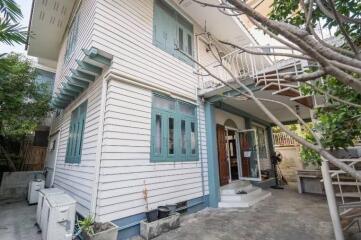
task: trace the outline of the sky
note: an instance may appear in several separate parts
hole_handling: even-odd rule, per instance
[[[23,18],[21,22],[22,26],[26,27],[26,31],[27,30],[29,22],[31,9],[32,1],[33,0],[15,0],[20,7],[23,15]],[[17,44],[13,46],[0,43],[0,54],[3,53],[15,52],[20,53],[26,53],[25,49],[25,45],[23,45]]]

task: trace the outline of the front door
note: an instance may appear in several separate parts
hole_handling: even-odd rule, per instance
[[[225,136],[225,127],[221,125],[217,124],[217,142],[218,154],[219,170],[220,184],[221,186],[225,185],[229,183],[229,168],[227,159],[226,144],[227,142]]]
[[[254,129],[250,129],[248,130],[240,131],[239,134],[239,139],[241,154],[242,174],[242,178],[245,179],[260,180],[261,178],[260,166],[259,159],[259,154],[256,141],[257,141],[255,131]]]

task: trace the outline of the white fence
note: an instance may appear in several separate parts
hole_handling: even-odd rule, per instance
[[[294,146],[299,145],[299,143],[291,137],[285,133],[283,132],[279,132],[281,133],[273,133],[273,138],[274,146]]]

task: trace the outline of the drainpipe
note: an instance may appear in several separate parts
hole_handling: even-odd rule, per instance
[[[54,162],[53,173],[50,185],[50,187],[52,187],[54,183],[56,171],[57,160],[59,149],[59,144],[60,136],[62,132],[61,129],[62,129],[60,126],[60,128],[57,132],[58,135],[56,139],[56,152],[54,158]]]
[[[200,112],[200,106],[198,94],[198,86],[196,89],[196,93],[198,113],[197,119],[199,132],[199,143],[198,147],[200,155],[201,165],[201,170],[202,188],[202,193],[203,203],[205,203],[205,196],[204,171],[203,161],[202,144],[202,132],[200,122],[201,124],[200,117],[201,117]]]
[[[328,160],[324,159],[322,159],[322,165],[321,167],[322,175],[324,182],[324,186],[328,204],[329,209],[334,231],[335,239],[338,240],[344,240],[344,237],[341,224],[337,206],[334,190],[332,183],[332,181],[329,170]]]
[[[201,165],[201,169],[202,189],[202,200],[204,204],[205,202],[205,197],[204,170],[203,160],[202,143],[202,132],[200,122],[201,124],[200,118],[201,116],[200,111],[200,107],[202,103],[202,102],[199,101],[198,90],[198,86],[196,86],[196,90],[197,108],[197,119],[199,135],[199,145],[198,147],[200,155]],[[200,50],[199,45],[199,36],[196,36],[195,42],[197,51],[196,54],[197,61],[199,61],[199,54]],[[199,85],[200,80],[200,76],[197,77],[198,81],[197,84]]]
[[[102,151],[103,136],[104,122],[105,111],[107,94],[108,84],[110,78],[105,79],[103,76],[102,83],[102,87],[100,112],[98,133],[97,144],[96,152],[95,173],[95,178],[93,184],[93,188],[91,205],[90,214],[97,222],[98,220],[96,215],[96,211],[98,192],[99,184],[100,166]]]

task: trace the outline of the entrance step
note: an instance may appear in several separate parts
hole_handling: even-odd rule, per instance
[[[219,203],[219,208],[244,208],[252,206],[258,202],[263,200],[271,195],[271,193],[263,190],[261,188],[254,186],[248,181],[237,181],[230,184],[221,187],[221,197],[220,195],[221,200]],[[236,194],[240,192],[245,192],[245,194]]]
[[[240,191],[246,191],[250,190],[253,186],[250,181],[234,181],[231,183],[221,187],[220,189],[221,191],[221,195],[226,194],[235,194]]]
[[[253,194],[245,199],[240,198],[238,199],[233,199],[233,201],[223,201],[219,202],[219,208],[246,208],[250,207],[259,202],[265,199],[270,196],[271,196],[271,192],[269,192],[261,190],[261,191],[254,194]],[[239,196],[234,196],[237,197]]]

